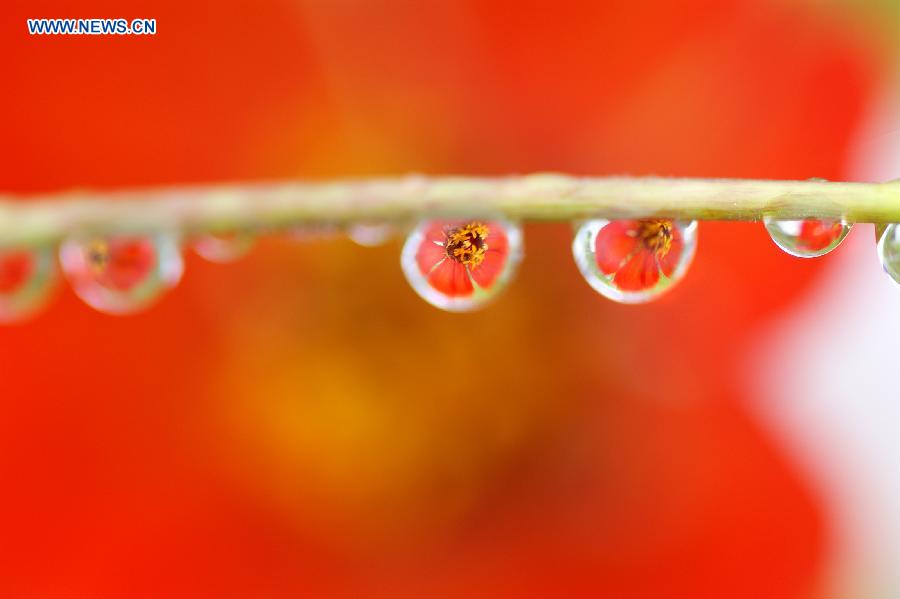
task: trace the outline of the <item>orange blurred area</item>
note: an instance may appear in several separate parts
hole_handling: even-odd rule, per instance
[[[264,239],[243,261],[222,267],[188,254],[184,281],[153,308],[136,316],[112,317],[93,312],[62,284],[48,310],[26,323],[0,329],[0,597],[827,597],[831,535],[820,498],[787,453],[746,409],[752,398],[737,372],[755,329],[801,296],[823,267],[780,254],[759,224],[701,223],[698,255],[684,283],[655,304],[631,308],[603,300],[585,284],[571,260],[571,226],[529,223],[522,271],[500,300],[483,311],[464,315],[439,312],[414,296],[397,265],[401,239],[371,250],[339,240]],[[891,68],[891,6],[745,0],[624,2],[392,1],[28,1],[0,6],[1,190],[16,193],[181,183],[427,173],[503,174],[553,170],[581,174],[843,179],[849,143],[865,109]],[[156,36],[28,36],[25,20],[37,17],[156,18]]]

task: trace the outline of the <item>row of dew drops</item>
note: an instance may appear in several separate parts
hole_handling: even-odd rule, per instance
[[[99,237],[73,237],[58,246],[0,250],[0,323],[24,320],[46,304],[61,271],[76,294],[91,307],[108,314],[130,314],[146,308],[179,283],[183,273],[182,241],[175,233]],[[470,311],[492,300],[512,279],[523,256],[523,235],[520,225],[503,219],[422,221],[408,233],[401,254],[401,267],[412,288],[431,305],[450,311]],[[663,294],[684,277],[696,251],[698,221],[657,219],[589,220],[579,223],[571,246],[576,265],[590,286],[602,295],[616,302],[632,304],[649,302]],[[838,247],[852,226],[844,221],[765,219],[764,224],[773,241],[787,253],[802,258],[819,257]],[[203,234],[186,242],[193,251],[209,261],[224,263],[239,259],[252,248],[256,237],[250,233],[235,232],[226,234]],[[878,254],[884,270],[900,285],[900,225],[888,225],[878,238]],[[396,232],[389,224],[359,224],[348,228],[348,236],[362,246],[380,245]]]

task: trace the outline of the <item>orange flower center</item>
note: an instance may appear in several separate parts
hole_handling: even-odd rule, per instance
[[[655,254],[658,258],[662,258],[669,252],[673,237],[673,223],[669,220],[663,220],[653,219],[640,221],[637,230],[637,236],[640,241],[647,250]]]
[[[447,240],[445,246],[445,250],[448,257],[472,269],[477,268],[483,260],[488,247],[486,243],[489,231],[487,226],[479,222],[472,222],[462,226],[450,229],[446,232]]]

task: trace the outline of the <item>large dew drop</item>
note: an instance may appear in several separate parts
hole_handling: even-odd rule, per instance
[[[9,323],[22,320],[32,315],[45,304],[56,281],[56,274],[54,254],[54,247],[48,245],[35,248],[9,248],[0,250],[0,322]]]
[[[201,257],[211,262],[220,263],[227,263],[232,262],[244,256],[251,250],[255,243],[255,237],[247,231],[233,231],[225,233],[210,233],[197,237],[192,243],[191,247]]]
[[[112,314],[126,314],[136,312],[147,307],[160,297],[162,293],[176,286],[183,274],[183,261],[178,241],[174,235],[161,233],[156,235],[74,239],[66,241],[60,248],[60,261],[64,272],[77,295],[96,310]]]
[[[582,222],[575,235],[572,248],[577,266],[591,287],[604,296],[620,303],[634,304],[652,301],[667,291],[682,278],[693,259],[696,249],[697,222],[662,219],[622,220],[613,221],[598,219]]]
[[[796,220],[778,220],[766,217],[764,224],[771,238],[776,245],[787,253],[797,257],[808,258],[818,257],[828,253],[837,247],[849,233],[852,225],[848,224],[841,220],[818,220],[814,219]]]
[[[407,238],[401,254],[401,265],[407,279],[415,291],[429,303],[444,310],[461,312],[478,309],[498,295],[514,275],[523,254],[522,232],[518,225],[498,220],[464,220],[450,221],[433,220],[420,223]]]

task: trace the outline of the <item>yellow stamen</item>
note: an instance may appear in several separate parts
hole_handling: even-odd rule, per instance
[[[488,227],[481,222],[471,222],[456,228],[452,228],[446,231],[447,240],[445,246],[445,250],[448,257],[472,269],[477,268],[483,260],[488,247],[485,241],[489,233]]]
[[[637,236],[646,249],[654,253],[658,258],[662,258],[669,252],[673,237],[673,222],[670,220],[653,219],[640,221],[637,233]]]
[[[102,240],[93,240],[88,245],[86,251],[86,256],[88,264],[94,271],[98,273],[103,271],[109,265],[110,255],[108,243]]]

